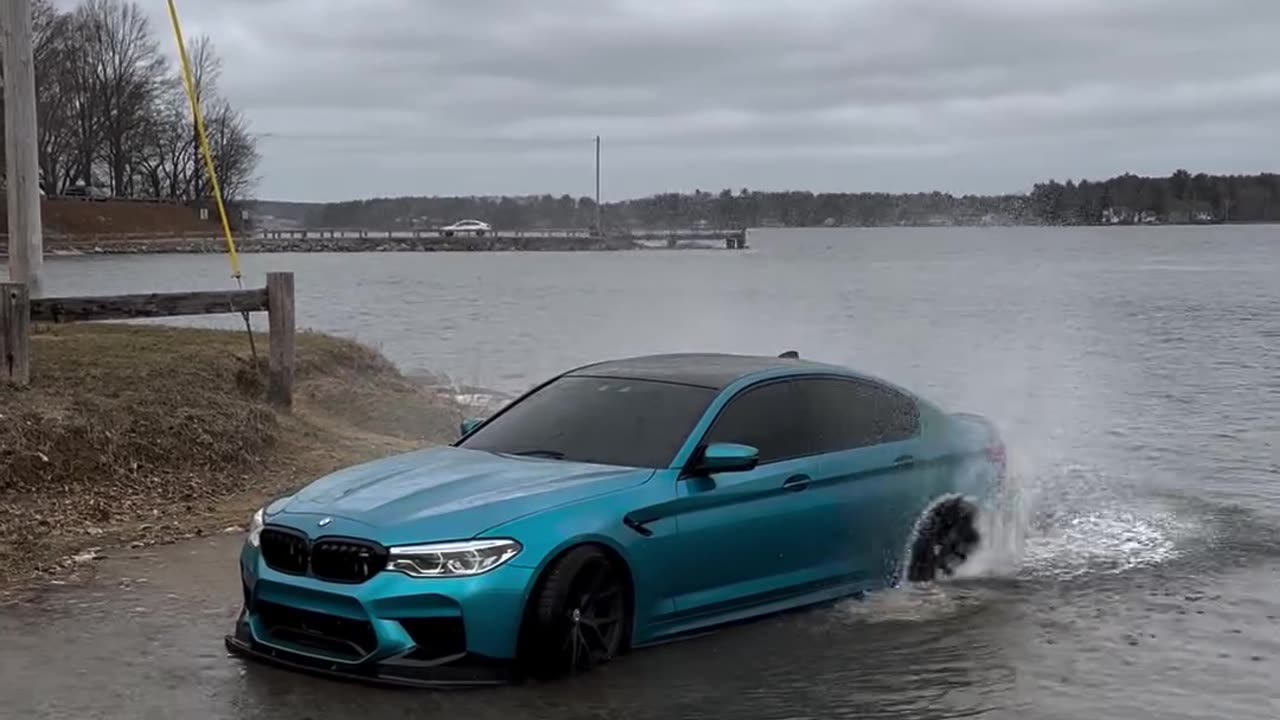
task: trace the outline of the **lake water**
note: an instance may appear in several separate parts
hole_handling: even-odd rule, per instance
[[[238,599],[232,567],[225,575],[225,602],[206,609],[199,683],[184,696],[183,717],[300,717],[337,710],[392,717],[761,717],[1280,718],[1280,231],[1280,229],[1255,227],[1080,229],[891,229],[752,233],[748,250],[490,254],[243,255],[246,284],[259,285],[268,269],[296,272],[300,326],[354,337],[378,347],[407,371],[443,372],[457,382],[513,393],[571,366],[613,356],[689,349],[771,354],[794,348],[807,357],[856,366],[911,387],[952,409],[979,412],[998,422],[1008,442],[1020,499],[977,577],[759,623],[621,659],[606,670],[561,686],[437,697],[357,689],[208,659]],[[48,295],[231,287],[226,259],[215,255],[49,259]],[[135,692],[121,695],[109,677],[80,677],[98,689],[79,706],[32,700],[20,717],[96,707],[103,717],[140,717],[151,707]],[[200,321],[235,327],[235,318]]]

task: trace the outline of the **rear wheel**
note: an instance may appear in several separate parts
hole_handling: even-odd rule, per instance
[[[621,651],[629,623],[626,571],[598,547],[582,546],[571,550],[553,562],[547,570],[530,600],[522,631],[520,661],[526,672],[539,679],[551,679],[587,670],[609,661]]]
[[[939,503],[933,507],[920,525],[911,546],[907,579],[911,582],[929,582],[942,577],[950,577],[975,551],[981,538],[977,530],[977,509],[970,503],[961,498],[950,498]]]

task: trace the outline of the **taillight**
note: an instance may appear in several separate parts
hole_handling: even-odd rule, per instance
[[[1005,475],[1007,470],[1007,457],[1005,448],[1003,444],[997,444],[986,448],[986,456],[989,461],[998,468],[998,474],[1002,479]]]

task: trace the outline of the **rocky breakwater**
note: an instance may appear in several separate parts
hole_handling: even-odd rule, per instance
[[[277,238],[245,237],[236,239],[237,250],[246,253],[264,252],[285,253],[319,252],[342,253],[367,252],[482,252],[505,251],[610,251],[640,249],[641,245],[631,238],[617,237],[495,235],[483,237],[369,237],[285,237]],[[69,255],[102,254],[220,253],[226,251],[226,241],[220,237],[188,237],[155,239],[59,238],[48,241],[49,253]]]

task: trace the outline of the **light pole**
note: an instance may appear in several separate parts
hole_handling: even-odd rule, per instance
[[[595,138],[595,204],[596,216],[595,220],[596,230],[596,234],[602,236],[602,217],[600,183],[600,163],[601,139],[598,134]]]

